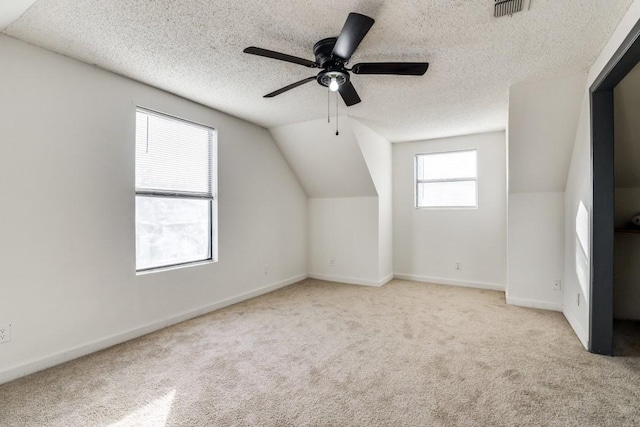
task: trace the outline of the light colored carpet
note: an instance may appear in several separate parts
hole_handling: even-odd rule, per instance
[[[401,426],[640,426],[640,358],[631,356],[610,358],[586,353],[561,314],[507,306],[502,292],[449,287],[395,280],[379,289],[308,280],[300,283],[19,380],[0,387],[0,426],[27,426],[162,425],[175,426]]]

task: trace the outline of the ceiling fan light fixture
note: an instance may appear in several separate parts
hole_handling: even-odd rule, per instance
[[[324,70],[319,73],[316,78],[319,84],[330,89],[333,92],[340,90],[340,87],[347,83],[350,80],[348,72],[344,70],[332,69]]]
[[[337,77],[331,77],[331,80],[329,86],[330,91],[335,92],[339,89],[339,84],[336,78]]]

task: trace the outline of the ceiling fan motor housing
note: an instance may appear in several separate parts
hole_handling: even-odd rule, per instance
[[[314,44],[313,49],[317,64],[324,69],[317,75],[316,79],[320,85],[327,87],[331,84],[331,78],[335,78],[339,86],[349,82],[350,78],[349,74],[344,67],[345,62],[339,58],[335,58],[332,54],[337,38],[335,37],[323,39]]]
[[[333,65],[335,63],[335,59],[332,55],[332,52],[337,39],[336,37],[332,37],[323,39],[314,44],[313,50],[316,60],[315,62],[322,68]]]

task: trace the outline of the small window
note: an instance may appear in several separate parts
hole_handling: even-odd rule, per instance
[[[137,108],[136,113],[136,151],[135,174],[136,211],[135,215],[136,231],[136,268],[137,272],[216,259],[216,231],[215,172],[216,134],[214,129],[147,110]]]
[[[415,175],[416,179],[415,198],[417,208],[477,208],[477,150],[472,150],[415,155]]]

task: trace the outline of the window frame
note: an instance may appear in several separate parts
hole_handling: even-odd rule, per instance
[[[478,148],[465,149],[441,151],[437,151],[424,153],[418,153],[414,155],[414,173],[413,177],[414,183],[414,208],[418,210],[477,210],[479,206],[479,191],[478,184],[479,180],[478,155]],[[421,156],[440,155],[445,154],[464,153],[467,152],[474,152],[476,164],[476,177],[441,178],[429,179],[418,179],[418,161]],[[418,188],[420,184],[439,183],[447,183],[450,182],[475,182],[475,205],[471,206],[463,206],[459,205],[447,206],[420,206],[418,198],[419,191]]]
[[[208,242],[208,256],[200,259],[189,261],[142,268],[137,267],[137,249],[136,253],[136,274],[141,274],[217,262],[218,258],[217,246],[217,130],[212,127],[193,121],[140,106],[135,106],[135,116],[139,112],[149,115],[154,115],[166,119],[175,121],[202,128],[208,131],[210,156],[209,168],[211,181],[209,185],[211,194],[185,191],[141,190],[134,184],[135,191],[134,200],[139,197],[169,199],[196,200],[208,200],[208,230],[207,234]],[[136,242],[137,247],[137,225],[135,226]],[[134,126],[137,130],[137,119]]]

